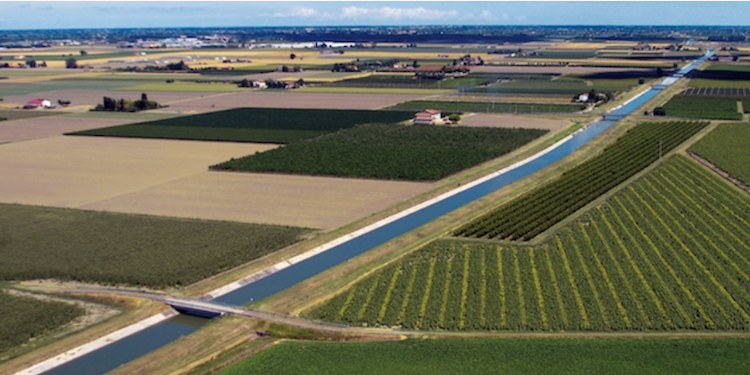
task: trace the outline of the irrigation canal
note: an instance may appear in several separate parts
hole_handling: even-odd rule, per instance
[[[260,300],[272,295],[421,226],[426,223],[544,168],[566,157],[639,107],[713,55],[713,50],[709,50],[705,55],[621,106],[607,113],[602,120],[596,121],[540,155],[519,166],[479,183],[366,233],[362,234],[314,256],[266,276],[217,298],[217,302],[240,305]],[[99,375],[174,341],[197,330],[209,320],[180,315],[112,343],[85,355],[43,372],[27,369],[17,374],[74,375]]]

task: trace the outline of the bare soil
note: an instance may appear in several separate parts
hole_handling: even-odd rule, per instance
[[[15,142],[49,137],[61,135],[67,132],[71,132],[120,125],[130,123],[135,121],[123,119],[122,120],[114,119],[85,119],[66,117],[53,116],[51,117],[40,117],[10,121],[4,121],[0,122],[0,144],[10,142]]]
[[[84,209],[131,213],[138,213],[187,218],[199,218],[245,222],[287,225],[324,229],[332,229],[387,208],[431,188],[433,183],[422,183],[268,174],[220,172],[203,172],[146,189],[80,206]]]
[[[530,129],[544,129],[552,131],[556,131],[564,128],[570,124],[570,121],[512,115],[492,114],[472,114],[463,116],[458,126],[477,127],[521,128]]]
[[[0,145],[0,174],[2,181],[0,192],[0,202],[75,208],[90,203],[142,190],[174,180],[206,171],[208,166],[232,158],[270,149],[277,146],[243,143],[199,142],[163,140],[70,136],[61,136]]]

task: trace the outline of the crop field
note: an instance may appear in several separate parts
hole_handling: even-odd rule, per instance
[[[698,78],[690,79],[689,84],[691,87],[706,88],[723,88],[728,89],[732,88],[737,89],[746,89],[750,88],[750,80],[746,79],[742,80],[738,79],[714,79]]]
[[[0,143],[13,142],[42,138],[58,135],[62,135],[65,132],[77,131],[124,124],[134,120],[120,119],[84,119],[71,117],[51,116],[43,117],[32,117],[24,119],[11,121],[5,121],[0,124]],[[0,117],[2,116],[2,112],[0,112]]]
[[[117,92],[99,89],[64,89],[66,90],[44,91],[29,94],[4,96],[4,101],[0,103],[10,104],[21,107],[31,100],[38,98],[45,98],[56,104],[58,100],[70,101],[71,105],[67,108],[62,107],[58,105],[56,109],[52,110],[26,111],[29,112],[45,112],[53,114],[68,111],[80,113],[93,107],[97,104],[102,103],[104,96],[110,97],[114,97],[118,99],[123,98],[127,100],[139,100],[142,93],[146,93],[149,99],[154,100],[163,105],[169,105],[174,102],[180,103],[189,99],[200,99],[207,94],[200,92],[149,92],[151,91],[131,92],[121,91]],[[148,113],[154,113],[154,111],[143,111],[138,113],[121,113],[132,117],[136,117]],[[169,107],[164,110],[171,110]]]
[[[385,267],[313,310],[310,315],[319,319],[356,325],[363,323],[426,330],[522,330],[549,331],[750,330],[750,294],[746,288],[750,273],[750,198],[698,164],[682,156],[676,156],[567,227],[544,245],[533,247],[451,240],[438,241]]]
[[[225,160],[271,149],[277,146],[246,143],[198,142],[144,139],[77,137],[67,137],[57,136],[21,142],[8,143],[0,146],[0,174],[2,178],[2,188],[0,192],[0,202],[75,208],[87,204],[150,188],[181,178],[205,172],[207,166]]]
[[[727,123],[722,124],[690,148],[691,151],[708,160],[715,165],[732,176],[740,180],[746,185],[750,185],[750,150],[747,146],[747,143],[750,138],[750,124],[746,123]]]
[[[534,129],[470,128],[427,126],[412,126],[374,124],[364,125],[312,139],[293,143],[279,149],[228,161],[211,167],[215,170],[223,170],[299,174],[418,181],[433,181],[505,154],[543,135],[548,131]]]
[[[689,87],[681,92],[680,95],[691,96],[709,96],[732,97],[745,97],[750,96],[750,88],[733,88],[711,87]]]
[[[535,339],[449,339],[445,340],[416,340],[373,342],[284,341],[249,357],[221,371],[219,375],[271,374],[286,375],[390,374],[419,375],[427,373],[437,375],[468,374],[538,375],[555,374],[573,375],[600,374],[640,375],[644,373],[672,375],[733,374],[744,368],[750,355],[750,342],[741,339],[643,340]]]
[[[585,109],[585,106],[580,105],[562,104],[524,103],[505,103],[483,102],[445,101],[432,101],[421,100],[415,101],[404,102],[388,108],[389,110],[420,111],[427,109],[436,109],[445,112],[475,112],[479,113],[483,112],[492,113],[519,113],[523,114],[534,113],[570,113],[579,111]]]
[[[26,343],[33,338],[54,330],[66,324],[77,317],[84,314],[84,310],[79,307],[56,301],[42,301],[32,298],[13,295],[0,291],[0,314],[3,318],[0,322],[0,363],[3,358],[3,353]]]
[[[738,112],[737,98],[732,97],[694,96],[678,95],[673,97],[670,101],[663,106],[667,116],[706,119],[733,120],[742,120],[742,114]]]
[[[506,93],[529,94],[568,95],[590,91],[594,89],[601,92],[610,92],[614,93],[626,91],[638,84],[638,78],[629,77],[618,78],[614,73],[611,78],[596,78],[592,76],[576,76],[568,75],[555,79],[544,78],[530,79],[520,79],[492,84],[486,86],[470,89],[468,92]]]
[[[71,133],[73,135],[87,135],[121,137],[176,139],[268,143],[287,143],[320,135],[364,123],[394,123],[410,119],[413,114],[395,111],[327,110],[276,109],[268,108],[238,108],[230,110],[197,115],[180,117],[150,122]]]
[[[2,96],[37,94],[50,91],[69,90],[111,90],[134,85],[135,82],[106,80],[86,80],[64,79],[58,79],[32,83],[12,85],[4,85],[2,88]]]
[[[523,57],[525,58],[535,58],[558,59],[582,59],[591,58],[596,56],[596,50],[578,50],[567,49],[563,50],[547,50],[537,51],[534,55],[528,56]]]
[[[142,92],[157,91],[195,92],[235,92],[247,90],[239,87],[235,84],[229,83],[222,83],[218,82],[214,83],[203,83],[191,82],[181,82],[167,83],[165,82],[145,84],[133,86],[123,86],[115,88],[113,90],[124,91],[138,91]]]
[[[638,125],[596,156],[566,172],[558,179],[525,194],[456,230],[454,234],[461,237],[524,241],[530,240],[637,173],[659,159],[660,152],[665,154],[709,124],[702,122],[665,122],[663,123],[646,123]]]
[[[197,98],[169,104],[169,107],[158,111],[191,113],[202,112],[213,112],[219,110],[241,108],[250,105],[255,107],[274,108],[321,109],[362,110],[373,110],[393,105],[403,101],[414,100],[424,97],[424,94],[412,95],[402,95],[362,93],[317,93],[313,95],[295,90],[289,91],[267,90],[247,91],[231,93],[218,93]],[[154,92],[155,96],[166,92]],[[182,94],[196,94],[194,93],[178,93]]]
[[[350,87],[373,88],[420,88],[433,87],[437,88],[437,80],[429,79],[417,79],[414,75],[406,74],[395,74],[391,75],[381,74],[376,74],[364,77],[339,81],[326,84],[325,87]]]
[[[149,188],[82,205],[76,208],[100,211],[147,214],[152,215],[282,225],[287,225],[326,230],[334,229],[363,217],[376,213],[432,188],[434,184],[412,182],[270,174],[203,172],[195,175],[177,179]]]
[[[570,125],[571,121],[563,119],[540,118],[538,117],[495,114],[490,114],[476,113],[467,116],[463,116],[458,126],[477,127],[492,127],[513,128],[536,129],[544,129],[552,131],[560,130]]]
[[[408,95],[431,95],[451,93],[453,90],[425,88],[403,88],[395,87],[391,88],[385,87],[308,87],[298,88],[294,91],[308,93],[340,93],[363,94],[385,94]]]
[[[559,95],[573,95],[577,93],[588,92],[593,88],[586,85],[585,81],[569,80],[563,80],[559,81],[544,79],[537,79],[535,80],[521,80],[506,82],[470,89],[469,92],[486,93],[513,94],[536,94]]]
[[[61,112],[51,111],[46,111],[42,110],[38,111],[20,110],[16,110],[10,109],[6,110],[0,109],[0,118],[4,118],[9,121],[23,119],[28,119],[42,117],[59,115]]]
[[[750,73],[750,64],[734,64],[716,63],[712,63],[704,68],[703,71],[728,71],[743,72]]]
[[[247,262],[297,242],[306,231],[300,228],[213,221],[168,218],[19,205],[0,204],[0,220],[5,223],[0,231],[0,280],[52,279],[110,284],[124,284],[160,288],[186,285]]]

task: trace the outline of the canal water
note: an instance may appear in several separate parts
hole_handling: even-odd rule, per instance
[[[631,113],[660,92],[662,88],[653,88],[605,115],[604,120],[595,122],[547,154],[480,184],[339,245],[329,250],[277,272],[215,299],[214,301],[236,305],[242,305],[268,297],[412,230],[422,225],[548,166],[566,157],[617,122],[620,118]],[[178,316],[109,345],[44,373],[44,375],[100,375],[197,330],[209,320],[195,317]],[[711,49],[705,56],[677,72],[684,75],[714,54]],[[662,82],[660,86],[667,86],[672,83]]]

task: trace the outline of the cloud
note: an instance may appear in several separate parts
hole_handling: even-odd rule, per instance
[[[496,20],[497,18],[491,12],[487,10],[483,10],[480,15],[479,18],[481,18],[487,20]]]
[[[286,18],[287,17],[304,17],[306,18],[320,16],[323,14],[312,8],[306,7],[296,7],[290,12],[286,13],[278,12],[273,14],[274,17]]]
[[[288,12],[278,12],[273,14],[274,17],[286,18],[291,17],[317,18],[328,20],[359,20],[363,19],[370,20],[436,20],[448,17],[455,17],[459,15],[459,12],[452,10],[445,11],[428,9],[423,7],[409,8],[379,7],[381,8],[367,8],[354,6],[343,7],[340,12],[322,12],[312,8],[306,7],[298,7]]]
[[[364,8],[353,6],[342,8],[341,18],[348,19],[373,18],[390,19],[402,20],[425,19],[438,19],[446,17],[454,17],[458,16],[458,12],[454,10],[443,11],[427,9],[423,7],[411,8],[395,8],[391,7],[371,8]]]

